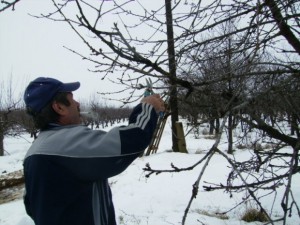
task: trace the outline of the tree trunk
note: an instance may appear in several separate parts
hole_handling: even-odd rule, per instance
[[[231,113],[230,114],[228,118],[228,154],[233,154],[233,117]]]
[[[178,143],[177,133],[176,128],[176,121],[177,123],[179,117],[178,108],[177,94],[176,77],[176,65],[175,56],[174,39],[172,19],[172,13],[171,0],[165,0],[166,18],[167,33],[168,51],[168,55],[169,71],[170,75],[169,79],[170,83],[170,103],[171,113],[172,135],[172,148],[174,152],[179,152]]]
[[[209,135],[213,135],[214,131],[215,131],[215,127],[214,122],[216,120],[213,119],[209,121],[210,127],[209,131]]]
[[[0,156],[3,156],[4,154],[4,136],[3,132],[0,131]]]
[[[291,135],[297,135],[298,138],[300,135],[298,127],[297,116],[295,113],[292,113],[291,118],[290,124],[291,128]]]
[[[219,134],[220,130],[220,119],[218,118],[217,117],[216,122],[215,131],[216,135]]]

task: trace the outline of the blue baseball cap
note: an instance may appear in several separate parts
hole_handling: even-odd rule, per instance
[[[30,112],[39,113],[54,97],[57,93],[62,92],[71,92],[76,90],[80,87],[80,83],[79,82],[67,83],[62,83],[61,81],[51,78],[44,77],[40,77],[30,82],[25,91],[24,95],[24,99],[26,106],[30,111]]]

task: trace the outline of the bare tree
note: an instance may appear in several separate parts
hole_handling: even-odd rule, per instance
[[[263,1],[259,2],[249,1],[245,3],[238,1],[231,5],[224,4],[220,1],[215,1],[200,13],[208,15],[210,10],[219,16],[212,18],[211,23],[204,16],[202,21],[207,20],[206,25],[195,33],[199,34],[208,29],[216,35],[208,36],[186,44],[187,48],[183,49],[186,53],[185,61],[190,67],[182,67],[182,71],[194,71],[192,68],[199,64],[200,78],[194,84],[196,92],[192,95],[199,95],[205,93],[207,87],[226,82],[228,78],[240,85],[233,88],[231,92],[218,95],[221,100],[227,103],[222,114],[223,120],[229,118],[233,111],[237,118],[249,125],[247,132],[255,130],[259,134],[257,139],[252,144],[254,156],[247,161],[242,163],[229,158],[214,145],[212,149],[199,163],[206,161],[216,152],[222,155],[232,167],[232,171],[228,176],[227,184],[209,184],[204,186],[205,190],[210,191],[219,189],[226,190],[230,193],[237,191],[245,190],[247,194],[247,199],[252,198],[263,212],[267,211],[262,207],[261,200],[256,196],[257,190],[267,190],[276,197],[278,187],[284,184],[285,190],[281,203],[284,214],[279,220],[286,224],[287,218],[294,208],[299,216],[299,202],[294,198],[291,188],[292,177],[299,172],[299,167],[297,162],[299,158],[299,136],[296,131],[294,137],[289,136],[287,132],[283,130],[282,126],[287,114],[293,113],[293,127],[298,127],[295,123],[299,124],[299,114],[297,101],[298,97],[299,81],[298,77],[299,71],[298,55],[299,33],[295,8],[299,5],[299,1],[288,2],[284,1]],[[228,77],[212,76],[213,70],[208,73],[203,66],[211,64],[212,58],[214,62],[222,58],[228,57],[228,51],[219,51],[211,57],[205,57],[205,52],[212,52],[230,35],[216,32],[219,25],[242,16],[251,18],[248,23],[243,23],[229,33],[236,36],[235,48],[231,48],[230,55],[234,56],[241,54],[240,61],[237,66],[226,71],[227,66],[222,66]],[[265,150],[259,144],[267,137],[272,148]],[[195,184],[191,202],[196,195],[202,175]],[[245,177],[253,177],[256,182],[246,180]],[[269,217],[270,223],[274,223],[278,219],[273,219]],[[235,181],[242,181],[243,185],[236,185]],[[283,153],[283,149],[288,146],[288,153]],[[278,159],[282,164],[275,163]],[[214,89],[215,93],[221,89]],[[239,141],[244,141],[242,136]],[[215,69],[215,73],[221,73]],[[243,73],[239,72],[242,68]],[[196,35],[192,37],[196,39]],[[265,118],[273,118],[269,120]]]
[[[13,89],[12,76],[11,76],[9,80],[0,82],[0,156],[3,156],[5,151],[4,146],[4,137],[8,135],[14,136],[18,134],[20,133],[15,131],[14,129],[17,124],[16,118],[13,116],[13,112],[19,109],[20,98],[16,97]]]

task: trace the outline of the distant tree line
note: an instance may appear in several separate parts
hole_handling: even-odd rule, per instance
[[[36,138],[39,131],[35,127],[32,118],[27,114],[25,109],[24,104],[21,103],[22,99],[18,99],[17,103],[13,101],[0,104],[0,156],[3,156],[5,152],[4,145],[4,138],[9,136],[14,137],[19,137],[25,133],[29,133],[31,137]],[[132,108],[128,107],[106,106],[102,105],[96,106],[89,106],[84,103],[81,104],[85,106],[83,110],[87,110],[87,113],[82,115],[82,120],[84,125],[88,126],[93,129],[102,129],[106,127],[116,125],[114,124],[126,123],[127,120],[131,112]],[[6,94],[4,92],[2,96]]]
[[[132,108],[128,107],[121,107],[123,108],[112,106],[97,106],[99,107],[94,106],[92,109],[85,114],[82,115],[83,119],[83,123],[87,126],[91,127],[93,129],[101,129],[118,124],[126,122],[132,110]]]

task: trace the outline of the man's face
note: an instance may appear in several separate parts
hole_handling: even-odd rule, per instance
[[[78,102],[73,99],[73,95],[70,91],[69,93],[67,93],[66,97],[70,105],[65,105],[65,104],[54,101],[52,105],[53,109],[60,115],[58,121],[59,124],[64,125],[81,124],[80,110],[80,106],[79,102]]]
[[[67,98],[70,103],[70,105],[68,106],[66,106],[67,113],[66,118],[66,122],[69,124],[79,124],[81,123],[80,108],[80,103],[73,99],[73,95],[72,93],[68,93],[67,96]]]

